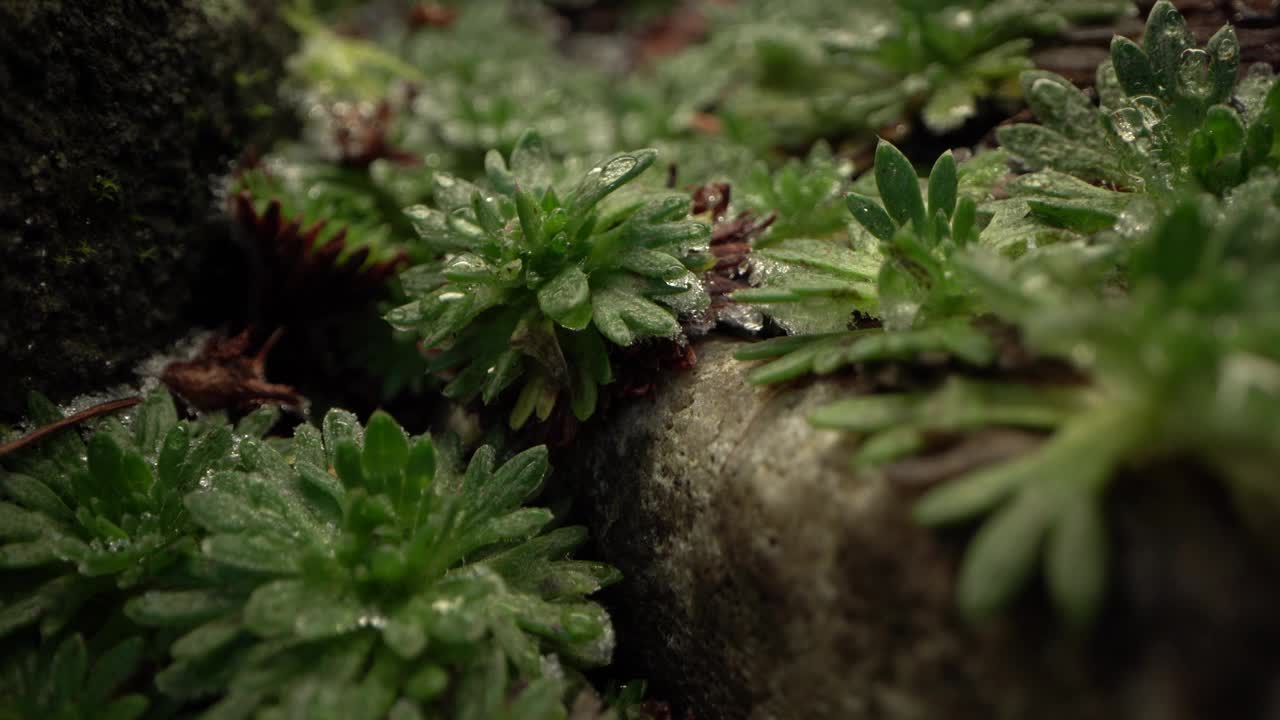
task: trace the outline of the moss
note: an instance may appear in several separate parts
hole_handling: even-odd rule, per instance
[[[238,3],[235,12],[197,0],[107,0],[95,3],[20,0],[0,4],[0,211],[0,379],[0,418],[16,417],[27,388],[41,388],[58,399],[127,376],[134,361],[183,330],[201,303],[239,302],[239,296],[216,287],[237,260],[225,234],[207,227],[214,203],[213,179],[250,144],[263,141],[288,121],[287,113],[265,114],[252,109],[278,105],[275,90],[292,39],[267,0]]]

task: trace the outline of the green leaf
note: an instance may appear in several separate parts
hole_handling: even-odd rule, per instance
[[[406,611],[399,612],[389,618],[383,626],[381,634],[384,643],[400,657],[406,660],[413,660],[421,653],[427,644],[428,637],[421,618],[417,616],[416,609],[406,605]]]
[[[544,139],[536,130],[529,129],[522,133],[515,145],[511,154],[511,170],[520,186],[535,195],[543,193],[551,182],[552,173],[550,155]]]
[[[292,460],[293,465],[308,464],[321,468],[327,467],[328,462],[325,456],[323,437],[320,432],[315,426],[304,422],[296,427],[294,433],[293,448],[294,454]]]
[[[497,191],[508,196],[514,197],[517,191],[517,183],[515,178],[509,170],[501,153],[495,149],[491,149],[485,154],[484,163],[485,173],[491,185]]]
[[[755,385],[762,385],[773,384],[792,380],[807,374],[813,370],[813,363],[818,347],[807,347],[792,352],[774,361],[760,367],[754,368],[747,376],[747,383]]]
[[[1154,71],[1146,53],[1135,43],[1127,38],[1118,35],[1113,38],[1110,51],[1116,77],[1125,93],[1131,97],[1142,96],[1159,96],[1159,89]]]
[[[645,171],[653,163],[657,156],[657,150],[644,149],[626,153],[618,154],[592,168],[581,181],[571,196],[569,203],[576,214],[586,213],[604,198]]]
[[[49,518],[63,522],[74,522],[74,515],[59,495],[42,482],[26,475],[15,473],[2,473],[0,477],[0,485],[8,495],[26,507],[48,516]],[[4,530],[0,530],[0,537],[10,536]],[[0,521],[5,517],[4,510],[0,508]],[[29,525],[18,521],[22,524],[15,524],[14,528]]]
[[[136,411],[132,426],[136,445],[148,454],[158,451],[160,445],[170,429],[178,423],[177,413],[171,397],[162,387],[148,394]]]
[[[386,478],[399,477],[406,464],[409,454],[409,441],[404,431],[389,414],[379,410],[374,412],[366,427],[362,459],[364,471],[367,475]]]
[[[925,228],[926,213],[919,186],[919,179],[909,160],[896,147],[882,139],[877,147],[874,172],[878,188],[888,214],[900,225],[905,225],[910,221],[919,232]]]
[[[856,193],[849,193],[846,197],[846,203],[850,211],[862,226],[875,237],[883,241],[890,241],[897,229],[887,212],[872,198]]]
[[[140,661],[143,648],[142,638],[130,638],[113,647],[96,660],[82,694],[85,703],[90,706],[104,703],[111,699],[123,684],[136,670]]]
[[[875,432],[910,423],[915,420],[924,397],[920,395],[894,394],[890,395],[866,395],[839,401],[822,407],[810,413],[809,420],[815,427],[860,432]]]
[[[331,637],[351,632],[360,627],[361,619],[367,615],[366,609],[353,599],[327,592],[321,592],[299,580],[279,580],[259,586],[250,597],[245,607],[245,623],[248,628],[265,637],[291,634],[301,639],[313,640]]]
[[[1149,14],[1143,37],[1143,48],[1150,59],[1151,65],[1158,82],[1167,90],[1178,86],[1178,74],[1181,67],[1184,51],[1194,48],[1194,39],[1183,18],[1174,5],[1167,0],[1160,0],[1153,7]],[[1117,67],[1118,74],[1121,68]]]
[[[159,591],[154,590],[131,600],[126,604],[125,611],[129,618],[142,625],[168,627],[186,627],[209,620],[237,607],[238,603],[234,598],[211,590]]]
[[[505,220],[496,206],[494,199],[477,191],[471,195],[471,207],[478,223],[487,233],[494,234],[499,233],[505,224]]]
[[[368,481],[363,470],[363,461],[360,449],[353,443],[345,441],[339,443],[336,449],[334,460],[334,467],[337,475],[347,489],[351,489],[368,487]]]
[[[1135,260],[1137,272],[1151,273],[1168,288],[1177,288],[1189,281],[1199,269],[1204,258],[1209,234],[1209,229],[1195,203],[1185,202],[1176,207],[1156,231],[1149,247],[1140,249],[1138,256]]]
[[[0,569],[16,570],[39,567],[57,562],[62,559],[46,542],[33,541],[0,545]]]
[[[645,248],[631,248],[618,256],[618,266],[642,276],[666,281],[675,280],[683,277],[687,274],[688,270],[680,260],[670,254]]]
[[[437,204],[447,212],[470,207],[472,195],[480,190],[471,183],[448,173],[438,172],[433,176],[433,196]]]
[[[214,489],[193,492],[185,497],[184,503],[193,521],[210,532],[221,533],[272,531],[287,533],[290,529],[278,518],[262,512],[259,506],[240,494]],[[210,483],[215,488],[228,484],[227,479],[238,479],[233,475],[227,473]]]
[[[1057,511],[1057,518],[1050,533],[1046,553],[1046,574],[1050,595],[1062,616],[1074,627],[1083,628],[1090,626],[1098,614],[1103,602],[1106,588],[1107,544],[1101,504],[1098,499],[1087,495],[1072,499]]]
[[[1026,124],[1016,124],[997,128],[997,138],[999,143],[1034,169],[1051,168],[1086,180],[1110,182],[1127,187],[1130,181],[1113,158],[1094,149],[1073,141],[1055,130],[1043,126]]]
[[[942,135],[962,127],[964,123],[977,114],[978,99],[973,92],[973,85],[969,78],[960,77],[951,79],[943,84],[930,95],[921,111],[921,116],[926,127],[934,134]]]
[[[349,443],[359,447],[363,442],[363,430],[356,415],[344,410],[334,409],[327,412],[322,422],[324,444],[327,451],[326,466],[335,466],[337,447],[344,443]]]
[[[120,497],[131,491],[129,479],[124,468],[124,451],[113,437],[102,431],[93,435],[88,445],[88,472],[82,476],[86,482],[82,487],[84,491],[79,500],[82,505],[89,505],[92,500],[96,499],[103,503],[105,507],[117,508]]]
[[[976,242],[978,235],[976,219],[977,211],[976,203],[971,197],[965,196],[959,200],[952,220],[951,237],[954,244],[958,247],[963,247],[972,243]]]
[[[1212,90],[1207,101],[1213,103],[1226,103],[1231,99],[1236,83],[1240,59],[1239,41],[1233,28],[1229,24],[1224,26],[1214,34],[1206,45],[1206,49],[1210,56],[1210,81]]]
[[[592,296],[587,275],[576,265],[569,265],[539,290],[537,294],[538,303],[543,312],[561,325],[572,330],[580,330],[586,327],[592,316]]]
[[[1003,608],[1033,573],[1047,532],[1053,519],[1054,508],[1041,494],[1023,493],[999,510],[994,517],[985,522],[967,549],[958,580],[957,594],[961,612],[971,620],[983,620]]]
[[[976,471],[951,481],[928,492],[917,501],[913,509],[913,518],[922,525],[933,526],[948,524],[971,518],[992,508],[1024,485],[1035,480],[1042,470],[1040,458],[1032,456]]]
[[[1063,228],[1083,234],[1093,234],[1113,227],[1117,219],[1117,214],[1094,207],[1090,201],[1080,201],[1076,202],[1032,199],[1027,199],[1027,206],[1036,217],[1050,225]]]
[[[485,514],[492,516],[512,510],[535,495],[541,488],[542,482],[549,471],[547,447],[537,446],[520,453],[503,464],[491,478],[485,478],[482,485],[474,487],[469,484],[467,489],[478,501]],[[468,484],[473,480],[468,473]]]
[[[1024,96],[1038,119],[1045,126],[1074,141],[1096,148],[1103,143],[1104,128],[1098,111],[1085,94],[1064,78],[1049,72],[1032,70],[1022,73],[1020,79]]]
[[[176,659],[194,658],[211,654],[227,646],[245,631],[238,619],[219,618],[200,625],[176,640],[169,650]]]
[[[54,655],[49,669],[51,686],[54,698],[67,699],[79,696],[88,668],[87,650],[82,637],[78,634],[67,638],[58,648]]]
[[[1229,152],[1239,153],[1244,146],[1245,136],[1245,126],[1239,115],[1235,110],[1224,105],[1214,105],[1207,110],[1203,128],[1213,140],[1219,155]]]
[[[47,613],[60,605],[76,591],[75,583],[78,578],[71,576],[62,576],[41,585],[37,590],[13,602],[0,606],[0,638],[6,637],[14,631],[37,622]]]
[[[283,541],[269,539],[262,536],[216,535],[203,540],[202,551],[210,560],[229,567],[256,573],[273,574],[292,574],[298,571],[298,560]]]
[[[545,239],[543,235],[543,214],[536,201],[530,194],[521,188],[517,188],[514,195],[521,228],[526,244],[535,248],[541,246]]]
[[[426,490],[433,481],[435,477],[437,461],[435,447],[430,438],[423,438],[416,441],[410,449],[404,472],[405,478],[412,493],[419,493]]]
[[[200,436],[189,448],[182,460],[177,473],[176,489],[184,491],[194,488],[209,470],[230,456],[233,446],[233,440],[229,427],[220,426]]]
[[[949,220],[956,207],[958,186],[957,169],[953,154],[949,149],[940,156],[934,165],[930,173],[928,183],[928,211],[930,215],[936,215],[940,210]]]
[[[602,334],[616,345],[627,346],[644,336],[673,337],[680,333],[680,325],[668,311],[648,300],[620,290],[605,287],[592,291],[592,309],[595,326]]]

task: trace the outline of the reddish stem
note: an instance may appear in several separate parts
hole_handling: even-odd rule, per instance
[[[92,418],[136,405],[142,402],[143,398],[136,396],[102,403],[81,411],[39,428],[16,439],[0,445],[0,456],[5,455],[31,444],[50,434]]]

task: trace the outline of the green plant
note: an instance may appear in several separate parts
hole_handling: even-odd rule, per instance
[[[990,424],[1054,429],[1041,449],[1008,462],[969,473],[927,493],[916,505],[915,518],[927,525],[953,524],[987,516],[965,556],[958,587],[960,607],[971,617],[985,617],[1011,600],[1043,561],[1049,593],[1067,621],[1084,626],[1098,613],[1105,591],[1107,570],[1103,498],[1121,470],[1162,458],[1198,461],[1227,484],[1243,517],[1266,538],[1272,535],[1280,500],[1273,485],[1280,411],[1280,325],[1269,310],[1280,300],[1280,237],[1276,233],[1278,185],[1270,178],[1240,186],[1224,203],[1187,197],[1126,253],[1124,244],[1072,245],[1028,255],[1015,263],[980,254],[963,259],[962,267],[1000,316],[1016,322],[1033,348],[1071,361],[1090,379],[1087,387],[1063,388],[1007,384],[950,385],[939,393],[856,398],[816,412],[812,420],[821,426],[878,434],[963,429]],[[1108,280],[1119,254],[1127,254],[1126,293],[1118,293]],[[892,446],[887,436],[867,445]]]
[[[410,438],[386,413],[375,413],[364,430],[350,413],[330,411],[321,431],[303,424],[281,454],[262,442],[247,440],[240,445],[242,472],[220,472],[184,501],[193,519],[206,533],[189,576],[132,601],[127,612],[137,622],[184,632],[172,645],[173,663],[156,678],[162,691],[183,698],[220,694],[206,717],[242,717],[262,711],[356,717],[561,718],[562,699],[572,681],[571,669],[608,663],[615,638],[606,612],[583,597],[618,579],[617,571],[603,564],[563,559],[586,539],[583,528],[564,527],[542,532],[553,519],[549,510],[520,507],[540,489],[548,468],[545,448],[528,449],[496,468],[493,448],[481,448],[459,476],[427,437]]]
[[[572,155],[600,156],[624,142],[610,77],[593,63],[575,62],[556,49],[552,19],[535,4],[526,5],[518,15],[507,2],[466,3],[451,26],[439,32],[421,33],[404,40],[401,47],[404,60],[430,78],[415,85],[417,96],[407,109],[403,125],[404,144],[441,170],[467,177],[482,173],[485,155],[490,148],[509,155],[526,129],[540,133],[553,157]],[[636,141],[649,145],[654,139],[645,136]]]
[[[316,253],[329,258],[336,265],[353,265],[352,270],[371,270],[383,265],[396,265],[412,256],[425,260],[423,250],[410,242],[414,235],[411,226],[399,210],[427,196],[429,172],[417,170],[426,177],[414,183],[423,188],[421,192],[397,193],[366,167],[346,167],[330,162],[315,160],[296,160],[279,153],[265,160],[261,166],[241,173],[231,189],[247,201],[248,207],[237,212],[253,216],[239,219],[262,225],[274,212],[282,228],[294,231],[269,238],[271,242],[285,243],[284,237],[297,237],[293,242],[303,247],[267,247],[263,249],[279,253],[297,253],[299,262]]]
[[[90,650],[79,634],[69,636],[57,645],[50,643],[11,659],[0,672],[0,720],[25,720],[38,717],[58,718],[62,720],[101,718],[108,720],[132,720],[143,715],[150,704],[148,698],[138,693],[120,694],[121,688],[138,669],[142,656],[143,644],[140,638],[130,638],[96,655],[90,665]]]
[[[626,347],[646,337],[677,338],[682,333],[676,315],[705,307],[709,301],[698,279],[683,263],[691,250],[707,241],[708,227],[688,220],[688,196],[629,197],[610,203],[603,202],[642,173],[655,161],[655,151],[641,150],[614,156],[589,169],[573,189],[556,189],[551,180],[555,168],[539,135],[530,131],[520,138],[508,164],[494,151],[487,158],[488,191],[452,176],[437,175],[436,208],[421,206],[408,210],[424,242],[449,254],[442,264],[417,266],[401,278],[413,301],[386,316],[394,326],[419,333],[427,347],[444,349],[431,365],[434,372],[458,371],[444,391],[448,397],[467,399],[478,395],[488,404],[523,376],[524,384],[509,418],[512,427],[521,427],[534,412],[545,420],[561,394],[567,391],[574,414],[582,420],[594,413],[598,386],[613,380],[606,342]]]
[[[972,289],[950,269],[952,255],[977,240],[976,204],[970,196],[960,197],[957,167],[951,152],[940,156],[927,179],[927,204],[913,166],[893,145],[882,141],[876,153],[875,176],[882,203],[855,192],[847,196],[848,208],[869,236],[858,252],[810,240],[756,253],[767,261],[786,262],[789,270],[766,280],[764,288],[739,291],[734,296],[736,300],[757,303],[799,303],[830,318],[832,305],[842,302],[880,319],[882,327],[786,337],[760,343],[738,352],[738,359],[772,361],[752,371],[749,382],[770,383],[791,379],[810,372],[828,373],[850,364],[874,360],[906,359],[928,351],[949,352],[973,364],[986,364],[995,352],[988,339],[968,324],[975,312]],[[874,256],[869,250],[870,241],[879,242]]]
[[[739,199],[735,206],[752,211],[761,216],[776,211],[777,218],[768,231],[754,243],[757,250],[792,238],[824,238],[843,234],[848,224],[848,215],[841,200],[852,172],[851,164],[837,160],[826,143],[816,143],[803,161],[791,160],[772,172],[766,164],[758,162],[736,187]]]
[[[888,4],[760,1],[739,4],[715,17],[711,47],[685,53],[715,57],[717,74],[701,73],[723,89],[718,112],[729,123],[753,125],[761,138],[752,145],[762,150],[770,144],[803,145],[817,138],[868,134],[881,128],[915,123],[917,116],[928,131],[939,134],[954,130],[978,114],[982,103],[1016,100],[1018,73],[1031,67],[1028,54],[1033,36],[1057,34],[1074,21],[1118,15],[1134,10],[1128,2],[1046,2],[1039,0],[983,0],[931,3],[904,0]]]
[[[180,502],[185,493],[197,487],[213,470],[229,466],[229,455],[239,435],[260,430],[265,413],[251,417],[238,433],[228,426],[179,421],[169,394],[161,389],[149,395],[126,425],[112,417],[101,422],[86,444],[73,431],[63,431],[30,448],[5,458],[5,469],[0,472],[0,543],[0,573],[7,575],[0,612],[0,637],[36,623],[42,636],[50,638],[68,626],[85,605],[118,602],[173,567],[194,548],[194,531]],[[30,416],[35,423],[53,423],[63,415],[39,394],[32,394]]]
[[[1238,86],[1239,43],[1229,24],[1217,32],[1203,49],[1196,49],[1191,32],[1172,2],[1161,0],[1150,11],[1142,47],[1125,38],[1116,37],[1111,46],[1111,61],[1098,69],[1101,109],[1064,78],[1039,70],[1022,74],[1023,92],[1041,125],[1017,124],[997,130],[1000,144],[1031,168],[1051,168],[1091,182],[1102,182],[1124,190],[1165,196],[1195,185],[1220,195],[1245,180],[1256,168],[1275,165],[1275,135],[1280,123],[1280,94],[1269,71],[1253,73]]]

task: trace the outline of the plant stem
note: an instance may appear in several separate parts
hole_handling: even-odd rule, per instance
[[[16,439],[0,445],[0,457],[11,453],[35,442],[50,434],[92,418],[136,405],[142,402],[143,398],[139,396],[135,396],[101,403],[34,430]]]

